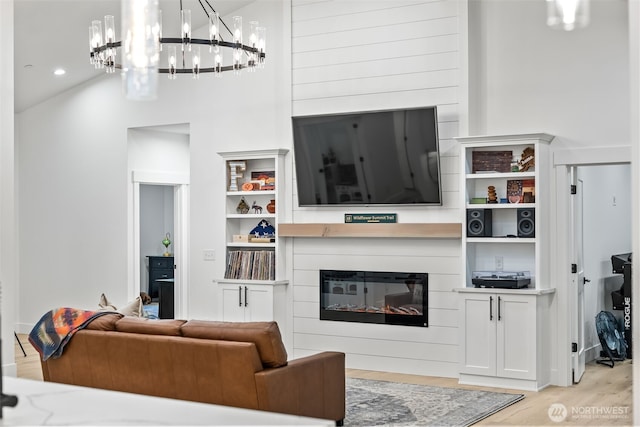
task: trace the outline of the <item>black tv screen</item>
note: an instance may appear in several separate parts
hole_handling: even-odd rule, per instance
[[[292,117],[296,179],[300,206],[336,205],[392,205],[415,204],[442,205],[441,191],[437,107],[431,107],[325,115]]]

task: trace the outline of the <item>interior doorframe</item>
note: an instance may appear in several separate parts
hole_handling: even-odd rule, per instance
[[[552,246],[551,263],[552,274],[556,279],[556,296],[555,309],[557,325],[555,340],[555,350],[553,354],[558,356],[551,373],[553,384],[561,386],[572,386],[571,317],[573,313],[565,308],[570,307],[569,283],[571,279],[571,271],[568,267],[571,263],[571,245],[569,229],[571,225],[571,201],[568,195],[571,183],[571,167],[581,166],[621,164],[630,164],[632,146],[613,146],[606,147],[562,149],[554,151],[553,163],[555,174],[555,190],[551,200],[555,200],[556,210],[552,215],[556,222],[551,226],[552,236],[556,236],[556,246]]]
[[[188,318],[188,291],[189,229],[188,225],[189,211],[189,174],[140,171],[133,170],[132,175],[130,209],[130,229],[129,236],[131,252],[128,258],[128,269],[129,273],[128,288],[129,299],[133,299],[139,294],[141,286],[140,279],[140,185],[161,185],[174,187],[174,236],[173,236],[175,272],[174,293],[175,303],[174,318]]]

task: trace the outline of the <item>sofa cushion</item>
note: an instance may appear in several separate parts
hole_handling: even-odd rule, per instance
[[[181,336],[181,327],[185,322],[184,320],[168,319],[151,319],[125,316],[116,322],[115,327],[117,331],[142,334],[155,335]]]
[[[88,324],[87,323],[86,329],[92,330],[111,331],[115,331],[116,327],[115,325],[117,321],[121,319],[125,315],[118,313],[108,313],[110,314],[105,314],[94,319]]]
[[[276,322],[223,322],[196,320],[191,320],[182,325],[182,335],[186,337],[230,341],[251,342],[255,344],[261,359],[263,365],[266,367],[276,368],[287,364],[287,355],[278,326]]]

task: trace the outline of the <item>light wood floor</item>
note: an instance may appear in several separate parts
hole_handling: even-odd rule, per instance
[[[561,425],[583,426],[631,426],[633,422],[632,395],[632,360],[617,362],[613,368],[589,362],[583,378],[579,384],[569,387],[559,387],[551,386],[539,392],[531,392],[458,385],[457,380],[452,378],[431,377],[381,372],[347,369],[347,375],[353,377],[438,386],[518,393],[525,394],[525,399],[481,421],[477,425],[515,425],[556,426],[560,425],[549,418],[548,411],[552,404],[561,404],[566,407],[569,415]],[[27,355],[25,358],[17,342],[15,348],[18,377],[42,380],[42,376],[38,354],[27,341],[27,335],[18,335]]]

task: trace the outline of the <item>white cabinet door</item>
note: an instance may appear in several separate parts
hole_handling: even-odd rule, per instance
[[[526,295],[479,293],[464,293],[462,300],[461,312],[464,330],[461,348],[461,373],[467,374],[529,380],[536,380],[536,296]]]
[[[496,375],[501,377],[532,380],[536,380],[536,358],[537,354],[536,343],[536,296],[505,294],[497,294],[497,356],[497,368]]]
[[[219,293],[221,302],[220,307],[220,320],[224,321],[237,322],[245,321],[245,312],[243,290],[243,286],[239,285],[225,285],[220,287]]]
[[[461,350],[462,365],[461,369],[462,373],[492,376],[496,375],[496,311],[495,306],[496,296],[492,294],[480,293],[476,294],[470,293],[465,293],[462,298],[461,305],[461,313],[464,331],[462,335]]]
[[[270,321],[274,320],[273,305],[274,307],[273,294],[273,288],[270,286],[256,286],[246,285],[246,293],[243,295],[245,304],[245,321]]]
[[[220,286],[220,319],[223,321],[244,322],[253,321],[270,321],[274,320],[274,292],[272,286],[239,284],[228,284]]]

